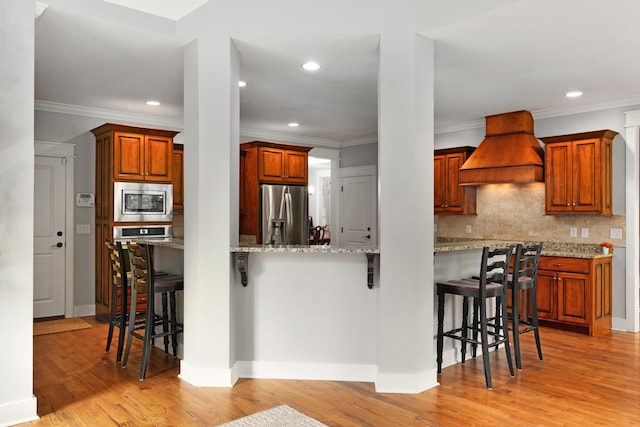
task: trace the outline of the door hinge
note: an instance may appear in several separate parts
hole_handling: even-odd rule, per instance
[[[341,192],[344,192],[344,188],[345,187],[341,186]]]
[[[341,225],[341,233],[343,233],[343,228]]]
[[[67,165],[67,158],[65,157],[61,157],[61,164],[65,166]]]

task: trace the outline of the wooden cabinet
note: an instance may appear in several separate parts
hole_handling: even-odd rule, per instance
[[[147,181],[171,183],[172,173],[173,137],[179,132],[143,128],[114,124],[105,124],[92,130],[96,140],[95,228],[96,232],[95,249],[95,293],[96,317],[102,320],[107,320],[111,304],[117,304],[117,301],[111,301],[111,270],[108,251],[104,243],[107,239],[112,240],[114,223],[113,200],[113,183],[117,181]],[[144,300],[138,302],[144,305]]]
[[[278,148],[271,146],[258,146],[258,177],[261,182],[278,184],[283,183],[306,185],[308,180],[308,149],[305,148],[306,151],[299,151],[298,149],[284,148]]]
[[[262,243],[260,234],[259,193],[260,184],[286,184],[307,186],[308,180],[308,153],[312,147],[307,147],[258,141],[254,141],[241,144],[240,149],[240,204],[239,208],[240,216],[240,235],[249,236],[256,236],[256,243]]]
[[[537,300],[538,316],[541,321],[545,321],[552,325],[565,326],[569,328],[585,332],[592,336],[609,333],[611,329],[612,303],[612,266],[611,257],[604,257],[592,259],[543,256],[540,261],[537,284]]]
[[[612,140],[618,134],[610,129],[592,132],[541,138],[545,145],[545,214],[562,215],[573,214],[608,215],[613,215],[612,196],[613,192],[612,177],[613,159]]]
[[[459,170],[462,165],[474,150],[474,147],[459,147],[457,148],[434,150],[434,215],[447,214],[476,214],[476,187],[459,185]]]
[[[173,186],[173,205],[174,211],[182,212],[184,208],[184,146],[181,144],[173,144],[173,156],[171,164],[172,169],[171,174]]]

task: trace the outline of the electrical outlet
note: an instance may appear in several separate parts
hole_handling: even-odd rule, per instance
[[[622,239],[622,229],[618,228],[611,228],[610,231],[610,238],[613,239]]]
[[[466,232],[467,234],[471,234],[472,232],[472,226],[470,225],[466,225]]]
[[[575,227],[571,227],[570,230],[570,237],[577,237],[577,228]]]
[[[582,228],[581,231],[581,237],[584,238],[588,238],[589,236],[589,232],[588,228]]]

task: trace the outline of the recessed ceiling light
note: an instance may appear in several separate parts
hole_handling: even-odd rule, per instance
[[[288,126],[291,127],[298,127],[299,125],[300,124],[295,122],[292,122],[288,123]]]
[[[571,91],[566,93],[566,97],[573,98],[582,96],[583,93],[580,91]]]
[[[306,70],[309,71],[314,71],[319,69],[320,67],[321,66],[317,63],[312,61],[310,62],[305,63],[302,67]]]
[[[153,100],[148,100],[150,101],[146,101],[146,104],[150,106],[159,106],[161,102]]]
[[[244,87],[248,85],[247,84],[245,81],[240,80],[238,83],[239,88],[240,87]]]

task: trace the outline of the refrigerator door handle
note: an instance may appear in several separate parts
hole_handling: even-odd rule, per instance
[[[286,238],[286,243],[289,244],[292,237],[293,225],[293,219],[292,206],[291,208],[292,202],[291,195],[288,191],[285,195],[285,214],[286,230],[285,234]]]

